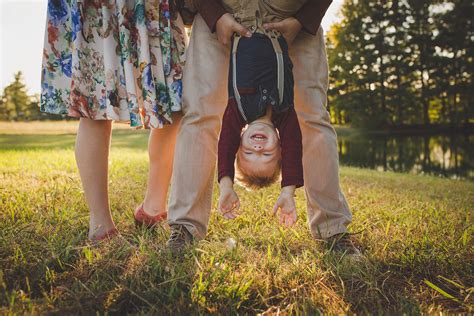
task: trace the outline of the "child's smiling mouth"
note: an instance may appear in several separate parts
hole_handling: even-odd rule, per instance
[[[257,142],[264,142],[269,138],[264,134],[260,133],[256,133],[252,135],[251,136],[250,138],[254,141]]]

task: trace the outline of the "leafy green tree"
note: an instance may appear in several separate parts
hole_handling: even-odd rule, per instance
[[[473,47],[474,29],[472,18],[474,11],[474,5],[472,1],[466,0],[455,0],[450,2],[448,8],[437,13],[436,18],[440,23],[435,41],[437,50],[435,58],[436,70],[434,74],[437,85],[436,92],[441,115],[444,121],[453,125],[461,123],[466,124],[473,121],[473,95],[474,88],[472,78],[474,71],[474,66],[473,59],[474,51]]]
[[[407,0],[410,9],[409,14],[410,23],[408,29],[408,41],[406,45],[412,48],[412,58],[413,66],[412,68],[416,75],[416,79],[413,83],[417,89],[418,93],[418,100],[421,106],[423,122],[426,126],[430,124],[429,107],[432,86],[433,60],[434,53],[433,36],[436,27],[434,21],[433,12],[430,8],[433,2],[417,0]]]
[[[0,118],[4,120],[8,120],[23,121],[27,120],[38,119],[40,114],[39,107],[39,100],[37,96],[30,96],[28,95],[26,86],[23,81],[23,76],[21,71],[14,74],[14,81],[4,89],[1,99],[0,106]]]
[[[474,89],[472,82],[473,64],[473,43],[474,35],[472,19],[473,2],[468,0],[439,0],[435,1],[415,0],[366,0],[345,0],[341,10],[343,19],[329,30],[327,44],[330,69],[330,81],[329,104],[334,122],[370,128],[397,126],[402,127],[408,125],[412,126],[450,123],[454,125],[473,123],[472,108]]]
[[[331,70],[331,79],[330,104],[345,116],[344,122],[359,126],[376,127],[385,125],[389,116],[387,110],[387,93],[385,81],[387,74],[387,52],[386,19],[388,4],[381,4],[374,1],[360,2],[356,0],[347,0],[342,7],[343,20],[330,30],[328,38],[328,53]]]

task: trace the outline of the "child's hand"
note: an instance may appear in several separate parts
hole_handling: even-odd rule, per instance
[[[296,223],[297,217],[296,210],[296,206],[294,196],[295,186],[289,186],[283,188],[277,201],[273,209],[273,215],[277,215],[276,214],[280,208],[279,223],[287,227],[291,227]]]
[[[239,198],[233,188],[233,184],[229,177],[225,177],[219,182],[220,188],[220,193],[218,206],[218,210],[222,213],[225,218],[230,219],[235,219],[238,215],[237,211],[239,210],[240,206]]]
[[[225,218],[229,219],[233,219],[237,217],[238,215],[237,211],[240,207],[240,204],[239,199],[235,191],[231,188],[229,189],[222,189],[220,190],[220,194],[218,208]]]

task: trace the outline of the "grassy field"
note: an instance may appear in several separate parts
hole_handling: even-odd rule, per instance
[[[143,197],[147,175],[146,131],[135,131],[121,128],[114,131],[110,163],[110,184],[113,215],[123,236],[107,244],[92,246],[86,243],[88,215],[73,155],[75,123],[35,123],[24,126],[0,123],[0,314],[47,313],[132,313],[145,314],[198,313],[245,314],[285,312],[307,314],[376,313],[411,314],[449,312],[474,313],[474,281],[473,228],[474,183],[430,177],[378,172],[346,167],[341,167],[341,182],[354,214],[351,232],[357,232],[358,241],[366,256],[366,261],[352,262],[326,251],[321,243],[312,239],[306,225],[305,203],[302,190],[298,190],[299,219],[295,229],[282,229],[267,213],[278,195],[277,186],[254,194],[240,190],[243,215],[234,221],[226,221],[213,211],[208,237],[183,259],[174,260],[164,249],[169,229],[161,226],[152,231],[137,229],[133,224],[132,211]],[[230,237],[238,242],[234,249],[226,244]]]

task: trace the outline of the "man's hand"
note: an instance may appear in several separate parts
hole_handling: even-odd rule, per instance
[[[263,25],[264,29],[269,30],[276,30],[280,32],[285,39],[289,46],[293,42],[297,35],[302,29],[302,25],[297,19],[293,17],[289,17],[279,22],[270,23],[266,23]]]
[[[233,188],[233,182],[229,177],[225,177],[221,179],[219,184],[220,190],[220,194],[219,198],[218,209],[223,215],[227,219],[235,219],[238,215],[237,211],[239,210],[240,206],[239,198]]]
[[[296,223],[297,217],[296,210],[296,206],[294,196],[295,186],[289,186],[283,188],[277,201],[273,209],[273,216],[280,210],[279,219],[279,223],[287,227],[291,227]]]
[[[246,28],[237,22],[234,18],[230,13],[226,13],[220,17],[216,24],[216,31],[218,39],[223,45],[229,45],[231,38],[234,33],[237,33],[244,37],[251,37],[252,33]]]

